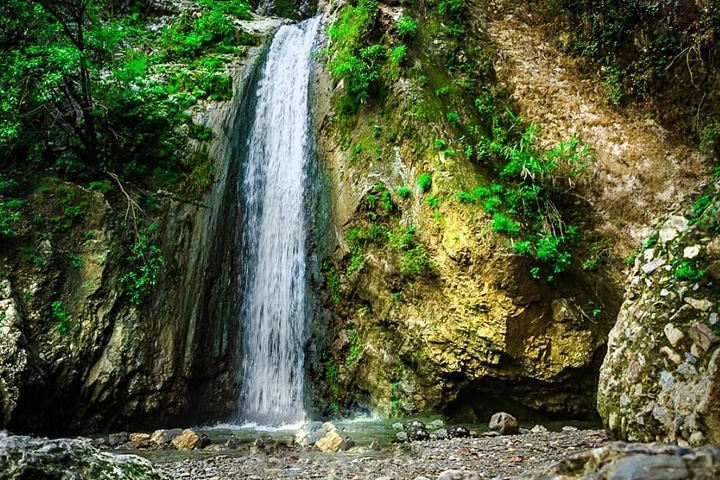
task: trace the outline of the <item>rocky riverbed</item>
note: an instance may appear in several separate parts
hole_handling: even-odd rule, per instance
[[[156,467],[172,479],[190,478],[200,480],[243,479],[378,479],[408,480],[430,479],[515,478],[535,469],[547,467],[569,457],[601,446],[608,441],[602,430],[580,430],[569,428],[559,432],[530,433],[521,435],[433,440],[393,444],[375,449],[360,447],[350,452],[322,453],[308,447],[268,445],[251,447],[249,451],[223,451],[214,456],[166,461],[155,457]]]

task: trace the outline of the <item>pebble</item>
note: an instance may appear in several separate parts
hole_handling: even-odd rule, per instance
[[[426,441],[378,446],[379,452],[366,447],[361,455],[344,452],[336,453],[322,453],[298,446],[283,447],[271,456],[263,452],[248,455],[247,450],[227,450],[211,457],[202,458],[192,457],[179,460],[174,456],[163,462],[155,461],[159,470],[170,478],[192,478],[196,480],[210,480],[216,478],[232,480],[259,479],[267,480],[284,479],[368,479],[417,480],[447,478],[469,479],[515,477],[533,469],[546,467],[572,455],[598,447],[608,442],[605,433],[599,430],[570,430],[572,431],[531,433],[518,436],[453,438],[445,440]]]

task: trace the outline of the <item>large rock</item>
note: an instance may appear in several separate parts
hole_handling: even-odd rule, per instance
[[[0,476],[3,480],[38,479],[69,480],[81,479],[116,480],[162,480],[167,478],[157,471],[149,461],[134,455],[118,455],[98,451],[88,439],[59,439],[51,440],[22,436],[8,436],[0,431]]]
[[[518,480],[564,480],[570,478],[589,480],[662,480],[713,479],[720,478],[720,447],[703,447],[693,450],[667,445],[644,445],[615,442],[569,458],[549,467],[530,472],[519,477]]]
[[[608,349],[600,374],[597,404],[598,410],[609,433],[616,438],[633,441],[668,442],[694,446],[720,442],[720,361],[720,339],[717,335],[718,317],[719,282],[704,271],[720,260],[720,252],[712,246],[718,220],[711,216],[689,222],[674,216],[663,224],[659,243],[639,256],[631,275],[627,293],[616,323],[609,336]],[[665,266],[655,269],[643,268],[648,262],[657,262]]]
[[[519,433],[519,423],[515,417],[505,412],[499,412],[492,415],[489,424],[489,429],[498,432],[502,435],[514,435]]]
[[[197,433],[190,429],[184,429],[181,434],[172,439],[171,443],[173,447],[179,450],[191,450],[196,449],[201,447],[202,442],[201,438]]]
[[[331,430],[321,439],[316,443],[316,448],[322,452],[337,452],[345,449],[346,445],[345,439],[335,430]]]

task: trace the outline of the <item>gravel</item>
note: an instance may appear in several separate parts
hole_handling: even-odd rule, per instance
[[[282,447],[268,451],[256,448],[242,451],[219,451],[216,455],[201,459],[195,458],[176,459],[169,461],[155,460],[158,468],[172,479],[216,480],[227,479],[261,480],[270,479],[358,479],[414,480],[421,478],[436,479],[444,472],[451,470],[475,472],[478,478],[497,479],[512,478],[538,468],[546,467],[560,460],[602,445],[608,440],[602,430],[569,430],[571,431],[536,433],[511,436],[485,437],[422,441],[390,445],[376,452],[366,447],[358,447],[353,451],[337,453],[320,453],[308,447]]]

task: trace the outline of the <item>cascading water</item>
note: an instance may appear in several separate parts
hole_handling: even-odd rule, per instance
[[[253,123],[249,130],[243,173],[243,188],[245,203],[245,287],[241,312],[244,330],[242,385],[240,409],[242,419],[266,424],[293,423],[304,420],[305,412],[303,406],[306,274],[306,228],[304,203],[307,163],[310,152],[308,121],[308,87],[312,61],[312,53],[321,18],[317,17],[299,24],[280,27],[273,40],[258,83]]]

